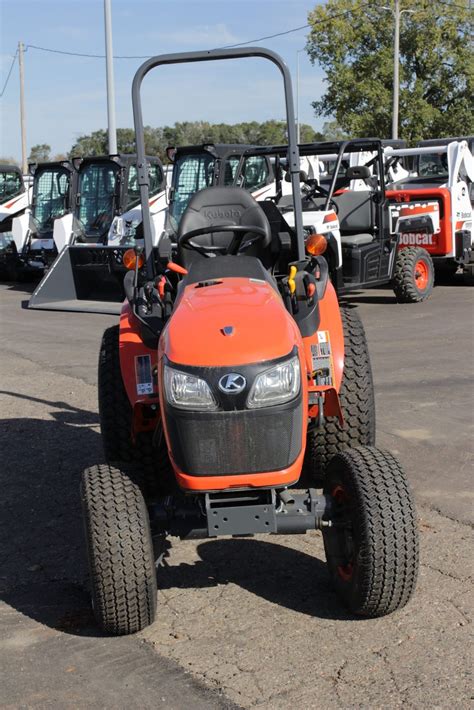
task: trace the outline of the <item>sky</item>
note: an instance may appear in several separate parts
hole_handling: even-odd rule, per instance
[[[204,50],[255,39],[304,25],[317,0],[112,0],[113,40],[114,55],[152,55],[171,52]],[[144,123],[154,126],[171,125],[177,121],[204,121],[234,123],[253,120],[283,119],[285,114],[282,84],[279,72],[272,64],[259,59],[175,66],[156,69],[144,81],[142,94]],[[67,152],[78,136],[107,126],[105,60],[61,55],[30,48],[25,53],[25,89],[27,148],[40,143],[50,144],[53,154]],[[0,92],[3,87],[18,43],[65,51],[96,54],[104,54],[103,0],[0,0]],[[308,29],[255,43],[280,53],[287,64],[296,84],[297,56],[299,61],[299,89],[300,121],[319,129],[324,121],[316,116],[310,104],[324,92],[324,75],[319,67],[310,64],[304,49]],[[16,63],[4,94],[0,101],[0,156],[19,158],[21,154],[18,61]],[[116,98],[117,127],[132,127],[131,82],[141,59],[116,59],[114,63]]]

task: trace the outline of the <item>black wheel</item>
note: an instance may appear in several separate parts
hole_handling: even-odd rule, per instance
[[[392,283],[392,287],[399,303],[410,303],[421,302],[430,296],[432,292],[434,284],[434,271],[433,262],[428,252],[424,249],[420,247],[409,247],[398,250],[396,260]]]
[[[135,633],[153,622],[156,611],[157,588],[153,549],[147,509],[140,489],[125,473],[108,465],[100,465],[85,470],[82,477],[81,496],[91,579],[91,588],[94,613],[98,623],[106,631],[115,635]]]
[[[412,494],[402,467],[391,454],[372,447],[361,447],[357,449],[348,449],[336,455],[331,462],[326,475],[324,492],[331,497],[333,505],[332,526],[322,528],[328,568],[335,588],[344,603],[355,614],[370,617],[383,616],[403,607],[412,596],[416,583],[419,559],[417,519]]]
[[[98,379],[98,399],[100,424],[102,439],[106,460],[112,463],[117,462],[134,462],[134,448],[131,436],[132,410],[122,379],[119,355],[119,326],[113,326],[104,331],[99,356]]]
[[[154,436],[154,432],[143,432],[137,435],[134,443],[131,436],[132,420],[132,408],[126,392],[121,373],[119,351],[119,326],[113,326],[104,331],[99,357],[98,382],[99,414],[102,439],[106,460],[110,463],[129,464],[129,470],[133,471],[134,479],[139,483],[147,497],[167,489],[175,484],[163,436]]]
[[[343,377],[339,396],[345,424],[342,429],[337,419],[328,419],[322,428],[308,432],[305,464],[305,472],[310,480],[320,481],[331,458],[341,449],[364,445],[375,445],[375,432],[376,424],[374,390],[370,360],[364,328],[356,310],[342,307],[341,314],[344,332],[344,346],[345,352]]]

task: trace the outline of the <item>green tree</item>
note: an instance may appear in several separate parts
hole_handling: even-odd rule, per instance
[[[154,128],[149,126],[144,127],[145,139],[145,147],[148,155],[158,156],[164,161],[166,157],[166,147],[172,146],[199,145],[209,143],[228,143],[260,145],[271,145],[282,144],[287,141],[286,130],[286,125],[284,121],[270,120],[262,123],[250,122],[235,124],[212,124],[203,121],[189,122],[178,122],[171,126],[158,127]],[[101,129],[87,135],[80,136],[72,147],[69,157],[107,155],[108,149],[107,130]],[[117,142],[118,152],[122,154],[135,154],[135,138],[133,129],[121,128],[117,130]],[[311,142],[322,138],[321,134],[317,134],[312,127],[306,124],[300,124],[301,142]]]
[[[5,156],[1,156],[0,159],[0,165],[19,165],[19,161],[16,159],[12,157]]]
[[[50,160],[50,155],[51,149],[50,145],[46,144],[38,144],[33,146],[32,147],[27,161],[31,163],[46,162]]]
[[[380,0],[327,0],[326,5],[316,6],[307,18],[311,28],[307,44],[308,54],[313,64],[318,63],[326,72],[327,92],[313,103],[316,115],[334,117],[341,128],[352,136],[377,136],[387,139],[391,134],[393,77],[393,47],[394,25],[393,14],[384,9]],[[400,33],[400,136],[410,141],[446,135],[465,135],[474,132],[473,96],[474,92],[474,54],[470,40],[471,26],[467,0],[402,0],[401,7],[413,11],[402,15]]]

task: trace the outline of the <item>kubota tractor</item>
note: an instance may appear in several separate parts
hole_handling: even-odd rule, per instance
[[[325,237],[309,235],[305,242],[299,194],[300,161],[296,137],[291,81],[288,69],[277,54],[259,47],[155,56],[143,64],[136,73],[132,90],[137,151],[137,165],[143,214],[144,250],[136,247],[124,259],[130,268],[124,282],[127,296],[118,325],[104,333],[99,360],[99,408],[106,463],[84,471],[81,489],[95,615],[101,627],[114,634],[134,633],[154,620],[157,601],[157,563],[165,537],[196,538],[270,533],[287,534],[322,529],[329,572],[339,597],[356,614],[372,617],[387,614],[403,606],[414,592],[418,563],[418,543],[415,507],[405,474],[393,455],[374,447],[375,423],[372,377],[364,332],[355,310],[341,311],[323,255]],[[295,229],[285,235],[273,227],[260,205],[241,187],[209,187],[193,195],[179,223],[178,250],[175,260],[153,249],[149,212],[149,177],[146,165],[140,91],[143,78],[154,67],[179,63],[243,58],[259,57],[273,62],[283,75],[289,143],[287,159],[294,197]],[[294,488],[304,473],[312,487],[302,491]]]

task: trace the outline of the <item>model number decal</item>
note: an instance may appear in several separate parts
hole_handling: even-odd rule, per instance
[[[316,385],[323,385],[332,386],[334,382],[334,371],[329,332],[327,331],[317,331],[318,343],[311,346],[313,374]]]
[[[138,395],[142,395],[153,394],[153,385],[151,361],[150,355],[135,356],[136,389]]]

